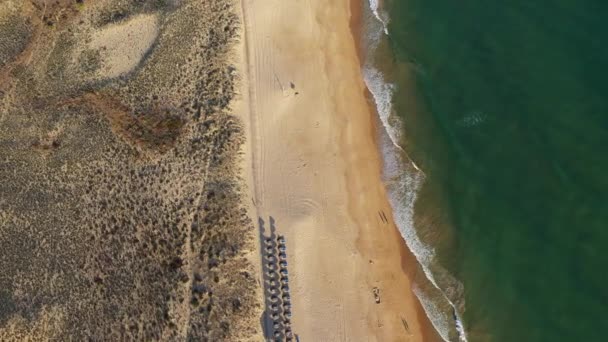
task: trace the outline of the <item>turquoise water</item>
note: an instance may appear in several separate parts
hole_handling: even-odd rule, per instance
[[[389,0],[384,5],[390,17],[389,40],[394,65],[390,77],[398,85],[393,97],[393,107],[403,120],[408,153],[427,174],[417,203],[416,215],[436,215],[441,223],[435,227],[443,238],[434,238],[438,261],[464,285],[465,310],[462,316],[469,341],[607,341],[608,320],[608,2],[600,0],[485,1],[477,0]],[[412,94],[416,94],[417,102],[412,104]],[[405,74],[413,74],[413,83]]]

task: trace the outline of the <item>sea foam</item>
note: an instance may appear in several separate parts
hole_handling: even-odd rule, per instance
[[[419,299],[428,317],[439,334],[445,341],[449,341],[450,331],[456,330],[459,340],[463,342],[467,341],[465,330],[456,306],[450,300],[438,284],[433,275],[431,268],[435,253],[432,247],[422,242],[418,235],[414,225],[414,208],[418,191],[425,179],[425,175],[411,160],[407,160],[404,150],[399,144],[402,137],[402,122],[397,116],[393,114],[392,101],[396,86],[386,81],[384,76],[373,64],[371,58],[366,58],[363,70],[364,81],[374,100],[380,120],[386,134],[382,136],[381,146],[384,159],[384,178],[389,194],[389,200],[393,210],[394,219],[400,232],[408,247],[419,263],[427,279],[440,294],[441,299],[447,302],[453,311],[454,318],[447,315],[445,311],[440,309],[435,301],[431,299],[418,287],[414,288],[414,293]],[[374,51],[383,37],[388,34],[388,16],[383,13],[378,0],[370,0],[370,9],[377,21],[368,24],[365,40],[367,51]],[[404,166],[409,164],[413,167],[404,170]],[[455,321],[454,326],[449,323],[453,318]]]
[[[449,325],[444,314],[436,305],[434,301],[427,297],[423,291],[418,287],[414,285],[413,291],[419,300],[425,312],[431,321],[436,330],[440,336],[444,341],[449,341]]]
[[[388,17],[381,12],[380,7],[380,0],[370,0],[370,7],[374,15],[377,19],[382,25],[383,32],[388,35]]]

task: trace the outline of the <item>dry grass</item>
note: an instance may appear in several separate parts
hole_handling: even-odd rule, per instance
[[[241,121],[228,110],[235,93],[236,74],[228,59],[236,42],[239,24],[232,0],[157,0],[45,1],[26,1],[0,0],[0,22],[0,37],[11,36],[11,50],[3,55],[0,67],[0,233],[0,340],[195,340],[210,341],[247,339],[258,330],[256,288],[252,266],[244,256],[252,250],[255,232],[242,200],[238,155],[243,139]],[[74,58],[91,37],[106,25],[148,13],[159,17],[159,38],[130,73],[101,81],[91,77],[92,70],[98,72],[99,55],[92,51],[83,58]]]

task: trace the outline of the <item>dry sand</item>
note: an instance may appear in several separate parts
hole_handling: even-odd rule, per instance
[[[411,289],[410,281],[401,268],[401,259],[404,254],[402,241],[391,220],[392,214],[381,179],[381,161],[375,141],[374,117],[367,103],[354,39],[350,29],[351,9],[349,0],[264,1],[242,0],[245,23],[245,43],[247,66],[244,96],[250,104],[248,157],[252,163],[251,185],[255,207],[251,210],[267,222],[270,216],[275,220],[278,233],[286,235],[293,308],[293,330],[304,341],[410,341],[435,340],[435,335],[430,328]],[[376,305],[373,293],[374,286],[380,290],[380,303]],[[379,212],[384,213],[389,222],[382,220]]]
[[[119,76],[132,70],[139,64],[145,54],[150,48],[158,35],[158,17],[155,15],[139,15],[123,23],[108,26],[95,33],[89,46],[90,49],[97,50],[101,50],[101,57],[104,62],[105,68],[102,73],[105,77],[112,78]]]

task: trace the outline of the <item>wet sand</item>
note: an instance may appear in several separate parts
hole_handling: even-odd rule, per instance
[[[351,1],[261,1],[242,0],[245,22],[244,43],[246,62],[242,94],[248,107],[246,159],[251,162],[250,186],[252,198],[251,212],[264,219],[273,216],[278,233],[286,235],[293,308],[293,330],[302,340],[333,341],[435,341],[435,336],[412,291],[407,269],[415,267],[415,261],[405,248],[393,222],[390,206],[381,180],[382,162],[376,143],[375,115],[370,108],[361,74],[355,39],[351,27],[357,27]],[[381,302],[376,303],[375,288]]]

